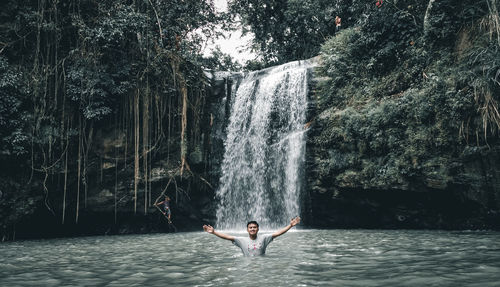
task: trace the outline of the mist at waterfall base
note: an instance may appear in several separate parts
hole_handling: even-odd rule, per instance
[[[500,233],[494,232],[391,230],[293,230],[276,239],[269,245],[265,257],[244,257],[239,249],[230,242],[202,232],[120,236],[106,236],[8,242],[0,244],[0,286],[227,286],[337,286],[497,286],[500,281]]]
[[[218,206],[216,227],[220,229],[242,229],[249,220],[257,220],[262,227],[277,228],[285,225],[294,217],[300,214],[300,202],[303,179],[302,168],[305,158],[305,131],[304,126],[306,118],[308,85],[308,70],[312,63],[308,61],[297,61],[236,77],[232,86],[229,122],[226,129],[227,136],[224,144],[225,152],[221,168],[222,174],[217,195]]]

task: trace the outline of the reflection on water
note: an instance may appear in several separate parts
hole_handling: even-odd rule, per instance
[[[270,243],[266,256],[253,258],[242,257],[240,249],[228,242],[202,232],[190,233],[76,238],[66,239],[27,241],[0,244],[0,286],[226,286],[260,286],[264,285],[285,286],[499,286],[500,278],[500,232],[394,231],[348,230],[300,230],[288,233]]]

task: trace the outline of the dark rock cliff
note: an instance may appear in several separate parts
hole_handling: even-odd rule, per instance
[[[358,113],[347,106],[343,108],[325,110],[310,108],[311,127],[308,132],[306,178],[308,199],[305,204],[309,213],[305,214],[307,226],[323,228],[414,228],[437,229],[500,229],[500,167],[499,163],[500,149],[496,143],[481,147],[465,145],[457,142],[455,147],[456,151],[427,149],[423,158],[408,158],[397,148],[390,149],[385,146],[383,152],[363,147],[373,145],[374,138],[365,139],[355,137],[357,132],[353,131],[353,138],[346,137],[340,130],[346,126],[342,119]],[[358,118],[359,131],[372,129],[371,122],[377,114],[368,112]],[[313,87],[311,98],[314,106],[318,91]],[[317,76],[314,81],[316,87],[326,80]],[[400,147],[412,148],[402,139],[398,139]],[[387,132],[386,128],[380,128],[379,133]],[[403,122],[404,127],[412,125]]]

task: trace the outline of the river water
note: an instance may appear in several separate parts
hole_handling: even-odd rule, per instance
[[[500,232],[396,231],[360,230],[293,230],[276,239],[268,246],[266,256],[251,258],[243,257],[240,250],[230,242],[202,232],[144,235],[93,237],[24,241],[0,243],[0,286],[500,286]]]

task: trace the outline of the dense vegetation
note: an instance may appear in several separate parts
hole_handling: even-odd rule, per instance
[[[366,16],[374,13],[376,9],[374,1],[339,0],[335,1],[321,0],[274,0],[270,1],[254,0],[234,0],[229,3],[233,17],[241,20],[245,32],[251,32],[254,36],[253,50],[259,54],[257,61],[248,63],[250,68],[257,68],[290,61],[314,57],[319,53],[321,45],[328,39],[335,35],[335,17],[340,16],[342,20],[342,27],[353,27],[358,26],[366,22]]]
[[[321,48],[322,65],[320,73],[328,77],[317,94],[318,103],[317,132],[310,140],[316,153],[316,169],[312,175],[319,189],[329,187],[374,190],[451,190],[460,197],[476,200],[487,210],[498,210],[500,206],[499,186],[488,178],[497,172],[498,166],[487,158],[496,158],[499,140],[500,116],[498,104],[500,100],[500,27],[497,1],[384,1],[382,8],[372,7],[361,24],[344,30],[335,37],[330,38]],[[471,167],[479,161],[480,168]]]
[[[204,60],[200,54],[206,39],[215,36],[214,27],[224,23],[224,15],[216,14],[212,1],[187,0],[183,1],[136,1],[118,0],[96,1],[81,0],[61,1],[54,0],[28,1],[7,0],[0,3],[0,157],[1,167],[0,234],[12,234],[13,226],[24,217],[45,209],[64,221],[78,222],[80,212],[87,208],[88,185],[107,180],[105,176],[132,178],[133,186],[122,187],[114,199],[125,197],[137,213],[142,207],[145,213],[158,194],[152,194],[150,180],[154,161],[163,160],[173,175],[190,174],[189,154],[196,150],[202,140],[200,127],[203,117],[201,113],[206,97],[203,68],[220,65],[216,59]]]

